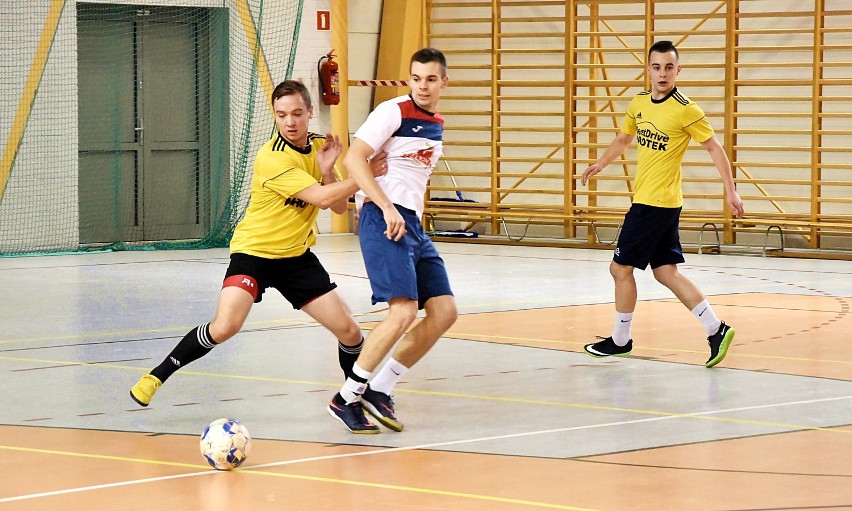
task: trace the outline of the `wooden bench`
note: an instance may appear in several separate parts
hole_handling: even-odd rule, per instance
[[[586,225],[593,231],[597,245],[612,245],[615,241],[602,241],[597,230],[602,227],[617,228],[617,235],[627,208],[581,206],[568,213],[557,206],[537,205],[498,205],[494,207],[488,203],[452,201],[427,201],[426,214],[435,220],[469,222],[466,231],[476,223],[495,219],[500,222],[510,240],[519,241],[525,237],[530,224],[535,220],[555,225],[568,221]],[[806,214],[791,214],[755,213],[739,219],[708,215],[704,212],[682,211],[679,228],[699,232],[698,253],[718,253],[721,249],[719,230],[726,229],[736,233],[765,233],[762,254],[772,251],[784,251],[784,234],[797,234],[808,236],[812,234],[852,235],[852,215],[825,215],[824,219],[813,220]],[[525,224],[523,235],[514,238],[509,234],[507,222]],[[777,233],[780,239],[779,246],[771,247],[767,243],[772,233]],[[715,243],[704,243],[704,235],[711,230],[715,236]]]

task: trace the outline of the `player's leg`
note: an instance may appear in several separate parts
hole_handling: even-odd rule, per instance
[[[389,301],[389,309],[387,317],[378,324],[367,337],[357,361],[353,366],[351,375],[347,378],[340,390],[333,396],[328,406],[329,414],[340,421],[353,433],[379,433],[378,427],[368,420],[364,414],[361,398],[367,388],[367,383],[374,369],[388,353],[395,342],[414,320],[417,310],[416,301],[406,298],[394,298]]]
[[[338,358],[340,366],[344,373],[344,378],[348,378],[353,374],[352,369],[361,351],[363,344],[363,339],[360,327],[354,319],[348,306],[336,291],[332,290],[302,306],[302,310],[331,332],[338,339]]]
[[[612,332],[609,337],[598,337],[599,341],[583,346],[586,353],[595,357],[618,356],[625,356],[630,354],[632,350],[631,332],[633,315],[637,301],[637,288],[634,275],[635,268],[643,269],[647,266],[651,256],[653,244],[648,242],[648,226],[644,219],[648,206],[634,203],[626,215],[609,270],[614,282],[615,314]]]
[[[710,356],[706,363],[706,367],[713,367],[725,358],[736,331],[717,317],[713,309],[699,288],[690,278],[678,271],[677,266],[672,264],[664,265],[654,269],[655,278],[672,291],[675,295],[692,313],[700,322],[705,330],[710,351]]]
[[[265,285],[258,282],[262,274],[264,261],[256,257],[236,253],[231,255],[230,261],[220,293],[216,314],[211,322],[199,326],[187,333],[163,361],[148,374],[144,375],[131,389],[130,394],[133,400],[142,406],[147,406],[157,390],[179,368],[207,354],[212,348],[236,334],[242,326],[254,302],[261,301]]]
[[[396,345],[393,356],[388,360],[370,381],[363,393],[362,399],[365,410],[383,425],[395,431],[402,431],[404,427],[396,415],[392,394],[394,387],[415,364],[435,345],[438,340],[455,322],[457,315],[455,300],[451,294],[432,298],[427,301],[425,307],[426,314]]]
[[[653,269],[654,276],[657,281],[672,291],[681,303],[683,303],[688,309],[693,310],[698,304],[704,300],[704,296],[696,284],[688,277],[679,271],[676,264],[666,264]]]
[[[364,430],[372,432],[378,429],[363,417],[367,424],[374,427],[368,427],[362,423],[352,423],[347,416],[351,413],[355,413],[352,407],[357,408],[356,420],[363,416],[362,397],[367,389],[367,383],[371,376],[373,371],[389,352],[395,343],[415,319],[417,311],[417,301],[407,298],[397,297],[389,300],[389,309],[387,317],[378,324],[367,337],[360,355],[352,370],[352,376],[348,377],[338,393],[333,398],[329,405],[329,412],[344,423],[352,432],[358,433]]]
[[[454,297],[450,294],[429,299],[425,305],[425,317],[406,334],[395,347],[393,358],[403,365],[407,369],[416,364],[436,343],[439,339],[455,322],[457,318],[457,308]],[[371,384],[374,389],[379,391],[375,377]],[[382,386],[381,391],[389,394],[392,387],[388,388]]]
[[[685,261],[680,243],[678,229],[680,208],[673,211],[662,209],[657,220],[658,225],[668,225],[668,231],[662,236],[658,249],[650,261],[656,280],[672,291],[681,303],[685,305],[699,321],[705,330],[711,354],[706,363],[706,367],[712,367],[723,360],[734,337],[735,331],[719,319],[702,292],[694,281],[680,272],[677,265]]]
[[[221,291],[216,314],[212,321],[194,328],[183,337],[164,360],[148,374],[144,375],[130,391],[131,398],[142,406],[147,406],[158,389],[172,374],[182,367],[206,355],[217,345],[225,341],[237,333],[245,321],[256,296],[244,286],[229,285],[227,278]],[[253,282],[253,289],[257,289],[254,279],[240,274],[239,279]]]
[[[373,295],[372,303],[385,302],[389,304],[388,314],[367,337],[357,361],[352,368],[352,376],[348,378],[340,390],[331,400],[328,410],[331,415],[345,424],[350,431],[357,433],[373,433],[379,429],[364,418],[365,423],[353,422],[352,417],[358,418],[363,415],[361,399],[373,371],[387,354],[398,339],[411,325],[417,315],[417,282],[413,256],[417,241],[408,233],[399,241],[388,240],[383,233],[386,227],[383,213],[374,203],[365,203],[360,213],[359,236],[363,256]],[[401,215],[415,218],[414,212],[399,207]]]
[[[412,328],[396,345],[393,355],[375,375],[371,380],[362,397],[365,409],[383,425],[396,431],[402,431],[403,425],[396,416],[394,405],[391,395],[394,387],[412,366],[418,362],[436,343],[441,336],[454,324],[457,318],[457,309],[444,263],[429,237],[422,230],[422,225],[418,222],[414,225],[407,226],[409,231],[418,241],[418,258],[415,264],[418,293],[418,305],[425,310],[425,317]]]

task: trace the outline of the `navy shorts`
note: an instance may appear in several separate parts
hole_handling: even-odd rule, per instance
[[[424,231],[416,213],[406,208],[396,205],[406,224],[406,233],[400,241],[389,240],[384,234],[387,227],[382,210],[372,202],[367,202],[362,207],[359,220],[359,236],[363,256],[372,291],[372,303],[387,302],[393,298],[402,297],[417,300],[420,310],[431,297],[453,295],[444,263],[429,237]]]
[[[258,289],[258,293],[254,303],[260,302],[265,290],[270,287],[278,290],[292,305],[297,310],[311,301],[329,292],[337,287],[315,255],[309,250],[300,256],[277,259],[264,258],[241,253],[232,253],[230,257],[230,263],[226,273],[225,279],[235,275],[247,275],[255,279]]]
[[[650,264],[652,269],[665,265],[684,263],[684,259],[679,238],[679,216],[682,208],[668,208],[658,207],[642,204],[633,204],[626,214],[613,259],[617,264],[636,267],[643,270]]]

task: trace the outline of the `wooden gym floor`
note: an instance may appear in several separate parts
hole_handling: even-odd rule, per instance
[[[325,405],[341,383],[334,338],[273,291],[255,306],[241,334],[170,378],[147,409],[138,407],[128,397],[129,386],[163,358],[188,330],[211,318],[227,263],[227,250],[121,253],[0,259],[3,305],[0,317],[0,456],[0,510],[301,510],[396,509],[410,511],[645,510],[852,509],[852,262],[690,254],[681,269],[702,287],[718,315],[738,331],[732,349],[720,366],[706,370],[707,342],[698,321],[646,272],[637,272],[640,299],[633,330],[635,349],[630,358],[594,359],[582,353],[582,345],[610,332],[613,310],[608,251],[454,244],[438,244],[447,263],[461,313],[458,322],[397,388],[395,399],[406,430],[364,437],[352,435],[325,413]],[[382,304],[373,306],[355,236],[323,236],[315,249],[366,332],[382,315]],[[241,420],[254,435],[252,454],[242,468],[228,473],[211,470],[198,453],[198,436],[207,422],[225,415]]]

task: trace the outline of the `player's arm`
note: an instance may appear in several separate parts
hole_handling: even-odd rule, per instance
[[[342,146],[337,136],[331,133],[327,133],[325,137],[326,141],[318,150],[316,156],[317,162],[320,168],[322,179],[322,185],[325,187],[339,182],[336,175],[334,166],[342,151]],[[348,206],[348,198],[357,191],[357,187],[348,195],[341,197],[334,192],[328,199],[332,202],[326,207],[338,214],[344,214]],[[347,190],[351,189],[353,183],[350,182]]]
[[[348,198],[352,196],[359,188],[353,179],[347,179],[326,185],[318,183],[312,185],[294,194],[294,197],[300,199],[324,210],[329,208],[336,213],[341,214],[346,212]]]
[[[728,206],[737,218],[742,218],[744,214],[744,205],[736,189],[730,162],[724,150],[715,135],[700,144],[708,151],[715,166],[720,175],[723,182]]]
[[[394,205],[382,190],[370,169],[368,158],[375,151],[370,145],[358,138],[354,138],[344,159],[344,164],[350,174],[355,180],[359,188],[382,210],[387,227],[385,234],[388,238],[397,241],[405,234],[405,222]]]
[[[334,169],[334,165],[341,152],[342,147],[337,136],[330,133],[326,135],[326,142],[317,152],[316,158],[319,165],[322,177],[322,184],[318,183],[295,193],[294,197],[305,201],[322,209],[329,209],[338,214],[344,214],[348,207],[348,200],[358,189],[357,183],[352,179],[338,180]],[[370,161],[370,171],[376,175],[383,175],[386,171],[386,153],[382,152]]]
[[[583,173],[581,179],[581,183],[585,186],[589,178],[599,173],[610,163],[624,153],[636,136],[619,131],[614,139],[597,161],[588,167]]]

